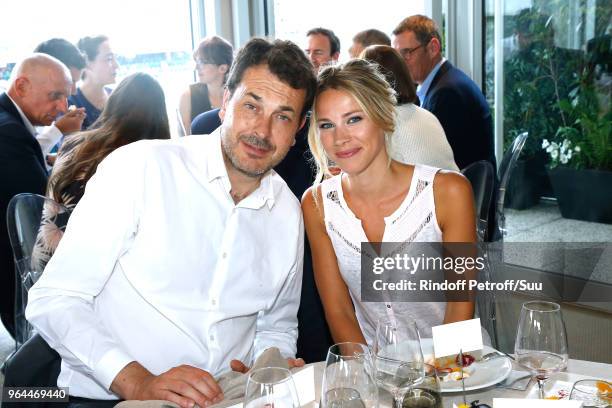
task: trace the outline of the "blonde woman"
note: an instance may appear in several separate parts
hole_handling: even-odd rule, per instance
[[[353,341],[372,344],[378,319],[388,318],[389,312],[398,318],[407,317],[416,321],[424,336],[431,335],[431,326],[473,318],[474,302],[432,303],[368,303],[360,301],[361,242],[476,242],[472,193],[469,182],[460,174],[422,165],[405,165],[390,159],[387,150],[387,138],[394,130],[395,95],[375,64],[362,60],[352,60],[343,65],[325,68],[319,75],[317,92],[310,124],[309,143],[318,168],[317,182],[304,194],[302,201],[306,231],[311,245],[316,283],[324,306],[327,321],[335,342]],[[342,171],[332,178],[327,165],[332,160]]]

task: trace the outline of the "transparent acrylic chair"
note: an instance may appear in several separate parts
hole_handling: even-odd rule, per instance
[[[37,194],[23,193],[13,197],[9,203],[7,211],[7,226],[15,263],[16,282],[15,305],[16,347],[18,347],[31,337],[32,329],[25,318],[25,307],[27,303],[28,291],[41,275],[48,261],[53,254],[64,232],[71,210],[53,200]]]

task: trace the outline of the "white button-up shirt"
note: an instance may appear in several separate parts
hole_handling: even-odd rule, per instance
[[[296,355],[297,319],[302,277],[303,225],[299,202],[281,178],[273,170],[266,174],[257,190],[236,205],[230,197],[230,185],[221,151],[219,130],[209,136],[193,136],[167,141],[141,141],[116,150],[101,163],[70,219],[65,235],[41,278],[30,291],[26,315],[47,342],[61,354],[63,360],[58,386],[70,387],[70,395],[99,399],[118,398],[108,390],[115,376],[131,361],[137,361],[155,375],[182,364],[194,365],[217,375],[228,370],[231,359],[239,359],[248,364],[268,347],[276,346],[287,357]]]

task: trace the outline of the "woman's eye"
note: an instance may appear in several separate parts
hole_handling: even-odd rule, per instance
[[[359,116],[355,116],[350,118],[349,119],[347,123],[350,124],[359,122],[363,119]]]
[[[322,130],[330,129],[334,126],[330,123],[320,123],[319,125],[319,129],[324,129]]]

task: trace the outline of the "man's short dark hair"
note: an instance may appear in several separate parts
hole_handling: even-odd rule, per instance
[[[240,83],[245,72],[249,68],[265,64],[271,72],[283,82],[295,89],[305,89],[306,97],[301,115],[302,119],[309,110],[313,101],[317,85],[312,65],[302,50],[291,41],[277,40],[272,42],[259,38],[254,38],[245,44],[238,52],[231,67],[226,86],[232,95]]]
[[[385,45],[390,46],[391,44],[390,38],[383,32],[379,30],[375,29],[370,29],[359,32],[353,38],[353,42],[359,43],[365,48],[371,45]]]
[[[34,50],[35,53],[41,53],[49,55],[59,60],[69,68],[75,68],[79,70],[85,69],[86,61],[83,55],[75,45],[64,39],[60,38],[53,38],[39,44]]]
[[[306,36],[315,35],[322,35],[327,37],[330,43],[330,56],[332,56],[336,53],[340,53],[340,41],[339,39],[332,30],[326,29],[321,27],[317,27],[312,29],[307,32]]]
[[[393,35],[398,35],[404,32],[409,31],[413,32],[418,42],[422,45],[427,45],[433,38],[437,38],[442,47],[442,42],[439,29],[435,21],[428,17],[423,15],[414,15],[403,19],[393,31]]]

